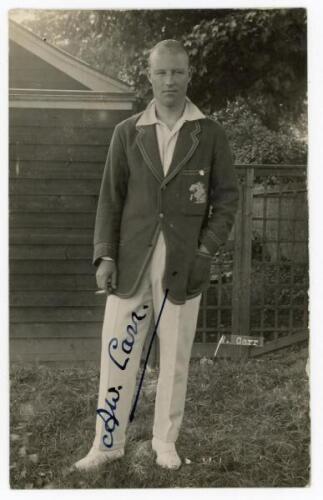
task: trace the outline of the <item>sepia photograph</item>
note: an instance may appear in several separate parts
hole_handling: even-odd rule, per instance
[[[13,8],[8,11],[8,98],[9,268],[10,486],[12,490],[49,489],[210,488],[303,488],[311,486],[311,442],[309,324],[309,262],[307,12],[306,7],[149,9],[81,8],[70,9]]]

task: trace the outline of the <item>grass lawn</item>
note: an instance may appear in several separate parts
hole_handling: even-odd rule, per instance
[[[10,473],[12,488],[110,488],[199,487],[299,487],[309,484],[309,446],[310,434],[308,381],[305,370],[307,346],[300,346],[284,349],[243,363],[221,360],[205,362],[194,360],[191,363],[185,415],[177,447],[184,463],[179,471],[163,470],[155,464],[150,444],[156,382],[156,372],[146,377],[134,420],[129,426],[125,458],[106,465],[95,473],[66,473],[67,468],[87,453],[94,437],[95,417],[99,376],[98,368],[76,368],[62,369],[39,366],[33,368],[13,367],[11,374],[11,457]]]

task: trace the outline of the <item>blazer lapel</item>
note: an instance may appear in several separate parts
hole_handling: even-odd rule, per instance
[[[167,174],[162,184],[165,185],[174,177],[193,155],[199,143],[199,139],[198,136],[201,130],[201,127],[199,121],[191,121],[185,122],[179,132],[173,156],[172,161]]]
[[[138,134],[136,140],[138,146],[141,152],[145,162],[155,177],[159,182],[162,182],[164,178],[164,174],[162,165],[160,157],[155,125],[147,125],[138,127]]]

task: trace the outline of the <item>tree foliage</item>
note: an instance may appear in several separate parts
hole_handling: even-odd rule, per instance
[[[146,77],[147,56],[150,48],[159,41],[166,38],[176,38],[183,42],[189,53],[194,73],[193,83],[190,89],[190,96],[205,112],[211,113],[226,106],[227,102],[242,97],[247,100],[250,107],[268,127],[277,129],[281,116],[288,114],[293,120],[303,112],[306,93],[306,9],[264,9],[242,10],[218,9],[214,10],[196,9],[192,10],[87,10],[59,11],[41,10],[33,11],[34,15],[27,23],[33,30],[53,43],[66,49],[106,73],[123,79],[133,86],[141,105],[147,102],[151,95],[150,85]]]
[[[196,86],[194,86],[194,98],[200,93],[203,97],[202,104],[210,109],[210,103],[216,110],[224,107],[227,100],[231,101],[238,96],[246,98],[250,107],[259,115],[264,123],[271,127],[277,127],[281,114],[287,113],[296,117],[302,112],[306,89],[306,27],[305,11],[298,9],[282,9],[278,10],[257,10],[230,14],[219,20],[204,21],[194,28],[185,43],[189,50],[196,73]]]
[[[188,51],[193,71],[193,79],[189,89],[189,96],[206,113],[213,116],[225,126],[236,157],[237,162],[256,163],[305,162],[306,155],[306,9],[212,9],[179,10],[23,10],[21,22],[45,39],[84,60],[102,72],[128,82],[135,90],[139,110],[151,99],[151,87],[146,75],[148,54],[153,45],[162,39],[175,38],[182,41]]]

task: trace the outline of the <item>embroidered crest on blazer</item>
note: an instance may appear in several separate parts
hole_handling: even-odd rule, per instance
[[[94,252],[93,261],[96,265],[104,255],[116,259],[118,274],[116,295],[127,298],[134,294],[151,256],[160,230],[164,233],[166,244],[166,266],[162,285],[169,290],[168,298],[173,302],[180,304],[196,296],[209,286],[211,257],[227,239],[233,224],[238,202],[238,186],[230,149],[223,127],[209,118],[185,122],[179,132],[172,161],[166,176],[163,172],[154,125],[135,126],[142,113],[129,118],[116,126],[109,149],[102,180],[97,210],[94,235]],[[201,253],[198,249],[201,243],[210,251],[210,256]]]

